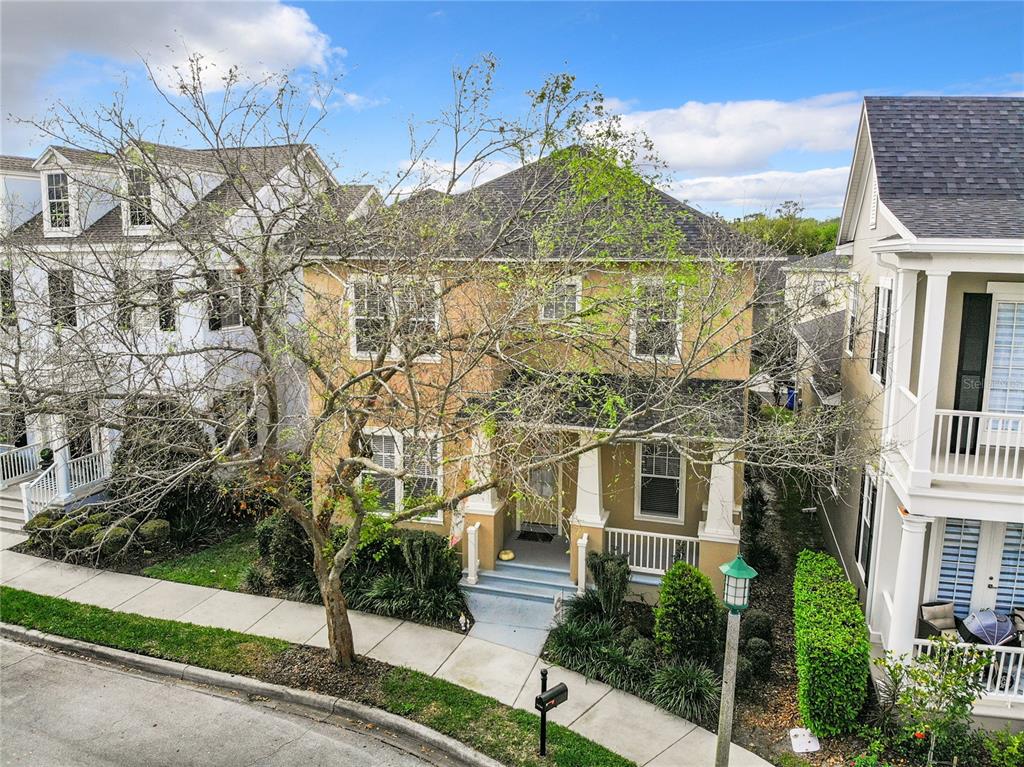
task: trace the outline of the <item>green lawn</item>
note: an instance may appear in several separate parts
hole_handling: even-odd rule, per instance
[[[537,754],[538,717],[448,682],[403,668],[392,668],[376,686],[365,690],[367,703],[421,723],[459,740],[510,767],[636,767],[634,763],[563,727],[549,724],[549,756],[542,760]],[[114,611],[0,586],[0,621],[106,646],[226,672],[259,678],[266,662],[293,646],[285,641]]]
[[[150,577],[195,585],[238,591],[245,571],[256,558],[255,531],[250,528],[234,535],[204,550],[146,567],[142,574]]]

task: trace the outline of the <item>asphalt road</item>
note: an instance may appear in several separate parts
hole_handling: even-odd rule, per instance
[[[319,721],[172,681],[162,680],[104,665],[0,640],[0,764],[38,767],[301,765],[301,767],[422,767],[450,763],[437,754],[420,758],[418,744],[394,740],[394,737]],[[385,743],[381,738],[392,737],[394,743]]]

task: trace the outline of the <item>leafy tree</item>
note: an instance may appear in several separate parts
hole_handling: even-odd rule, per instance
[[[803,208],[796,202],[786,201],[776,210],[774,217],[761,213],[749,215],[735,221],[737,229],[771,244],[789,255],[807,257],[831,250],[835,247],[839,223],[838,218],[823,220],[802,216]]]

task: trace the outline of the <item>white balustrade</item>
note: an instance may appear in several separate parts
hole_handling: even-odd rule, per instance
[[[1024,415],[988,412],[936,410],[931,465],[933,477],[941,480],[978,481],[1002,484],[1020,484],[1024,479]]]
[[[478,583],[479,560],[479,532],[481,524],[479,521],[467,528],[467,539],[468,551],[467,555],[468,563],[467,584],[474,585]]]
[[[973,644],[960,644],[956,646],[976,654],[990,654],[991,661],[979,674],[983,687],[983,696],[1004,699],[1011,701],[1024,701],[1024,648],[1016,647],[1001,647]],[[927,639],[914,639],[913,654],[915,658],[922,654],[929,655],[934,651],[935,644]]]
[[[104,460],[102,452],[94,452],[69,461],[67,465],[69,491],[72,492],[99,482],[104,478]]]
[[[22,485],[23,501],[26,521],[30,520],[52,503],[58,494],[57,467],[56,463],[50,466],[31,482]]]
[[[33,480],[23,485],[22,495],[26,522],[60,498],[76,493],[82,493],[99,485],[107,476],[105,459],[102,452],[94,452],[64,463],[56,461]]]
[[[577,595],[581,596],[585,593],[586,587],[587,567],[586,560],[587,550],[589,542],[589,534],[585,533],[576,541],[577,549]]]
[[[695,566],[697,565],[699,540],[693,537],[655,533],[645,531],[611,528],[606,528],[606,550],[626,555],[632,570],[636,572],[661,575],[674,563],[681,560]]]
[[[897,386],[893,391],[893,398],[891,414],[891,438],[894,444],[908,463],[912,461],[912,452],[915,440],[916,412],[918,405],[918,399],[911,391],[904,386]]]
[[[0,488],[5,488],[34,473],[39,467],[39,454],[41,447],[41,443],[35,443],[24,447],[18,448],[11,447],[0,454]]]

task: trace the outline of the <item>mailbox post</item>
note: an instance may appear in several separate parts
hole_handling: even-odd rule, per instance
[[[546,742],[547,712],[566,701],[568,696],[568,689],[564,683],[560,683],[550,690],[547,689],[547,683],[548,669],[541,669],[541,694],[535,698],[535,709],[541,714],[539,756],[546,756]]]

